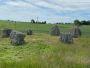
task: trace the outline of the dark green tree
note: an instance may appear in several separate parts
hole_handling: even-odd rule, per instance
[[[31,23],[36,23],[34,19],[33,20],[32,18]]]
[[[74,24],[78,26],[82,25],[80,24],[82,23],[78,20],[74,20]]]

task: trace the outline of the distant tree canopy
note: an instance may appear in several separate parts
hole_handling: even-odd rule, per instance
[[[81,24],[82,23],[78,20],[74,20],[74,24],[80,26]]]
[[[33,20],[32,18],[31,23],[35,23],[34,18]]]
[[[77,19],[75,21],[74,19],[74,24],[78,26],[83,25],[90,25],[90,20],[83,20],[81,21]],[[30,19],[32,20],[28,23],[39,24],[47,24],[47,22],[45,21],[35,21],[34,19]],[[11,20],[7,20],[8,22],[15,23],[25,23],[27,22],[15,21]],[[56,22],[58,23],[54,23],[57,24],[73,24],[69,22]]]
[[[74,20],[74,24],[79,26],[82,25],[90,25],[90,20],[86,21],[86,20],[81,21],[77,20]]]
[[[46,21],[41,21],[43,22],[39,21],[36,21],[33,19],[32,18],[31,23],[36,24],[46,24]]]
[[[90,25],[90,20],[86,21],[85,20],[80,22],[82,23],[80,24],[85,25]]]

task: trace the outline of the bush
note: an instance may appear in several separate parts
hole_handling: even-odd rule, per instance
[[[5,38],[10,36],[10,34],[12,30],[12,29],[5,28],[1,30],[1,37]]]
[[[16,45],[21,45],[25,43],[24,39],[25,37],[25,35],[21,32],[16,31],[12,31],[10,34],[11,44]]]
[[[61,34],[60,37],[61,42],[66,43],[73,43],[73,36],[69,33],[67,34]]]
[[[60,34],[60,30],[58,26],[56,24],[55,26],[51,28],[50,34],[55,36],[59,36]]]

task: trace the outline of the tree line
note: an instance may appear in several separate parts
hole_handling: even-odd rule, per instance
[[[46,24],[46,21],[41,21],[43,22],[39,21],[36,21],[33,19],[32,18],[31,23],[36,24]]]
[[[84,20],[80,21],[81,20],[74,20],[73,24],[74,22],[74,24],[79,26],[82,25],[90,25],[90,20],[86,20],[88,21]],[[69,23],[65,22],[67,23],[61,22],[62,23],[59,22],[55,24],[71,24],[73,23]]]
[[[81,21],[77,20],[74,20],[74,24],[77,25],[90,25],[90,20],[86,21],[86,20]]]
[[[74,20],[73,24],[74,22],[74,24],[79,26],[82,25],[90,25],[90,20],[83,20],[81,21],[77,19],[78,20]],[[45,21],[35,21],[33,18],[30,22],[30,23],[35,24],[47,24],[47,22]],[[61,22],[56,23],[54,24],[71,24],[73,23],[69,23],[65,22],[67,23]],[[17,21],[7,20],[7,21],[16,23]],[[18,21],[18,22],[19,22],[20,21]],[[23,21],[23,23],[24,23],[24,22]]]

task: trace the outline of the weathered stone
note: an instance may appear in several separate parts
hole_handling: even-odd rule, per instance
[[[60,37],[61,42],[66,43],[73,43],[73,36],[69,33],[67,34],[61,34]]]
[[[12,31],[10,34],[11,43],[14,45],[21,45],[25,43],[24,39],[25,37],[25,35],[21,32],[16,31]]]
[[[5,28],[1,30],[1,37],[5,38],[10,36],[10,34],[12,30],[12,29]]]
[[[56,24],[55,26],[51,28],[50,34],[55,36],[59,36],[60,34],[60,30],[58,26]]]
[[[32,35],[33,34],[32,29],[31,31],[30,29],[26,31],[27,35]]]
[[[77,38],[81,36],[81,29],[80,31],[79,27],[74,27],[76,28],[73,28],[71,32],[74,38]]]

